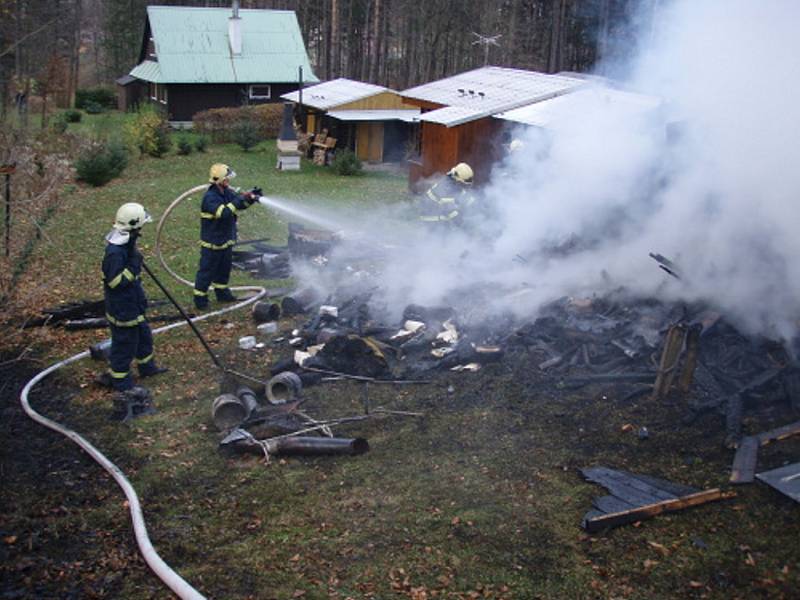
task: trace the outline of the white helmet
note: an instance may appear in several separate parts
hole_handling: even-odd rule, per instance
[[[518,139],[512,139],[508,146],[508,152],[511,154],[521,150],[524,146],[523,142]]]
[[[474,175],[472,168],[466,163],[463,162],[458,164],[447,172],[447,175],[456,181],[460,183],[468,184],[471,183]]]
[[[151,217],[141,204],[133,202],[124,204],[118,209],[113,227],[119,231],[130,232],[130,231],[140,229],[144,224],[152,221]]]

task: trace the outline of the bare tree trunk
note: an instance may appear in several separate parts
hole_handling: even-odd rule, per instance
[[[79,83],[80,56],[81,36],[82,6],[82,0],[75,0],[74,21],[72,43],[69,60],[69,75],[67,85],[67,105],[74,108],[76,91]]]
[[[563,18],[566,0],[556,0],[553,7],[550,48],[548,60],[548,72],[554,73],[560,70],[562,55],[562,49],[563,37],[562,33],[563,25]]]
[[[331,0],[331,16],[330,20],[331,26],[329,39],[330,41],[330,61],[329,78],[337,78],[340,74],[340,67],[341,63],[340,58],[340,34],[339,11],[339,0]]]
[[[369,57],[370,55],[368,80],[374,83],[378,81],[380,69],[380,50],[382,43],[383,24],[382,13],[382,5],[381,0],[374,0],[373,5],[373,21],[371,43]]]

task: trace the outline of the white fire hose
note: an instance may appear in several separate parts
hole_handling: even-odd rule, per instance
[[[144,559],[153,572],[182,600],[202,600],[206,598],[182,578],[158,555],[151,542],[148,535],[141,506],[135,490],[121,470],[87,440],[74,431],[38,413],[30,406],[28,395],[33,387],[48,375],[62,367],[86,358],[90,355],[90,351],[84,351],[52,365],[32,378],[24,387],[20,396],[21,405],[28,416],[35,421],[65,436],[77,444],[109,473],[123,490],[128,502],[137,543]],[[208,183],[190,189],[179,196],[171,203],[162,216],[157,226],[155,247],[160,263],[173,278],[186,285],[193,287],[193,283],[179,276],[166,263],[162,255],[159,244],[161,232],[166,219],[171,212],[179,203],[193,194],[207,189]],[[228,307],[192,318],[191,322],[195,322],[235,310],[255,302],[266,295],[266,289],[258,286],[241,286],[230,288],[236,291],[255,291],[255,295]],[[157,334],[188,324],[184,320],[155,329],[152,333]]]

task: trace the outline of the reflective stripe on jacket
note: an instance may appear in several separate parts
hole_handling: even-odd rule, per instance
[[[425,222],[452,221],[458,218],[463,211],[474,203],[474,197],[468,188],[455,182],[450,177],[445,177],[427,190],[421,213],[420,220]]]
[[[222,188],[212,183],[204,195],[201,204],[201,220],[200,245],[214,250],[220,250],[234,245],[237,237],[237,212],[245,209],[250,205],[244,198],[229,188]]]
[[[141,268],[141,258],[136,255],[135,242],[129,242],[123,245],[107,244],[102,266],[104,285],[104,295],[107,320],[114,325],[122,327],[132,327],[144,321],[147,302],[140,276]]]

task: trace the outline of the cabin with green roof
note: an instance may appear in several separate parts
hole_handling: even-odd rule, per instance
[[[149,6],[138,64],[127,76],[119,79],[127,107],[136,102],[148,101],[163,107],[172,123],[189,123],[195,113],[212,108],[232,107],[281,101],[281,95],[297,90],[302,83],[315,83],[319,81],[312,71],[295,12],[286,10],[238,9],[238,1],[234,1],[232,8],[215,8],[172,6]]]

